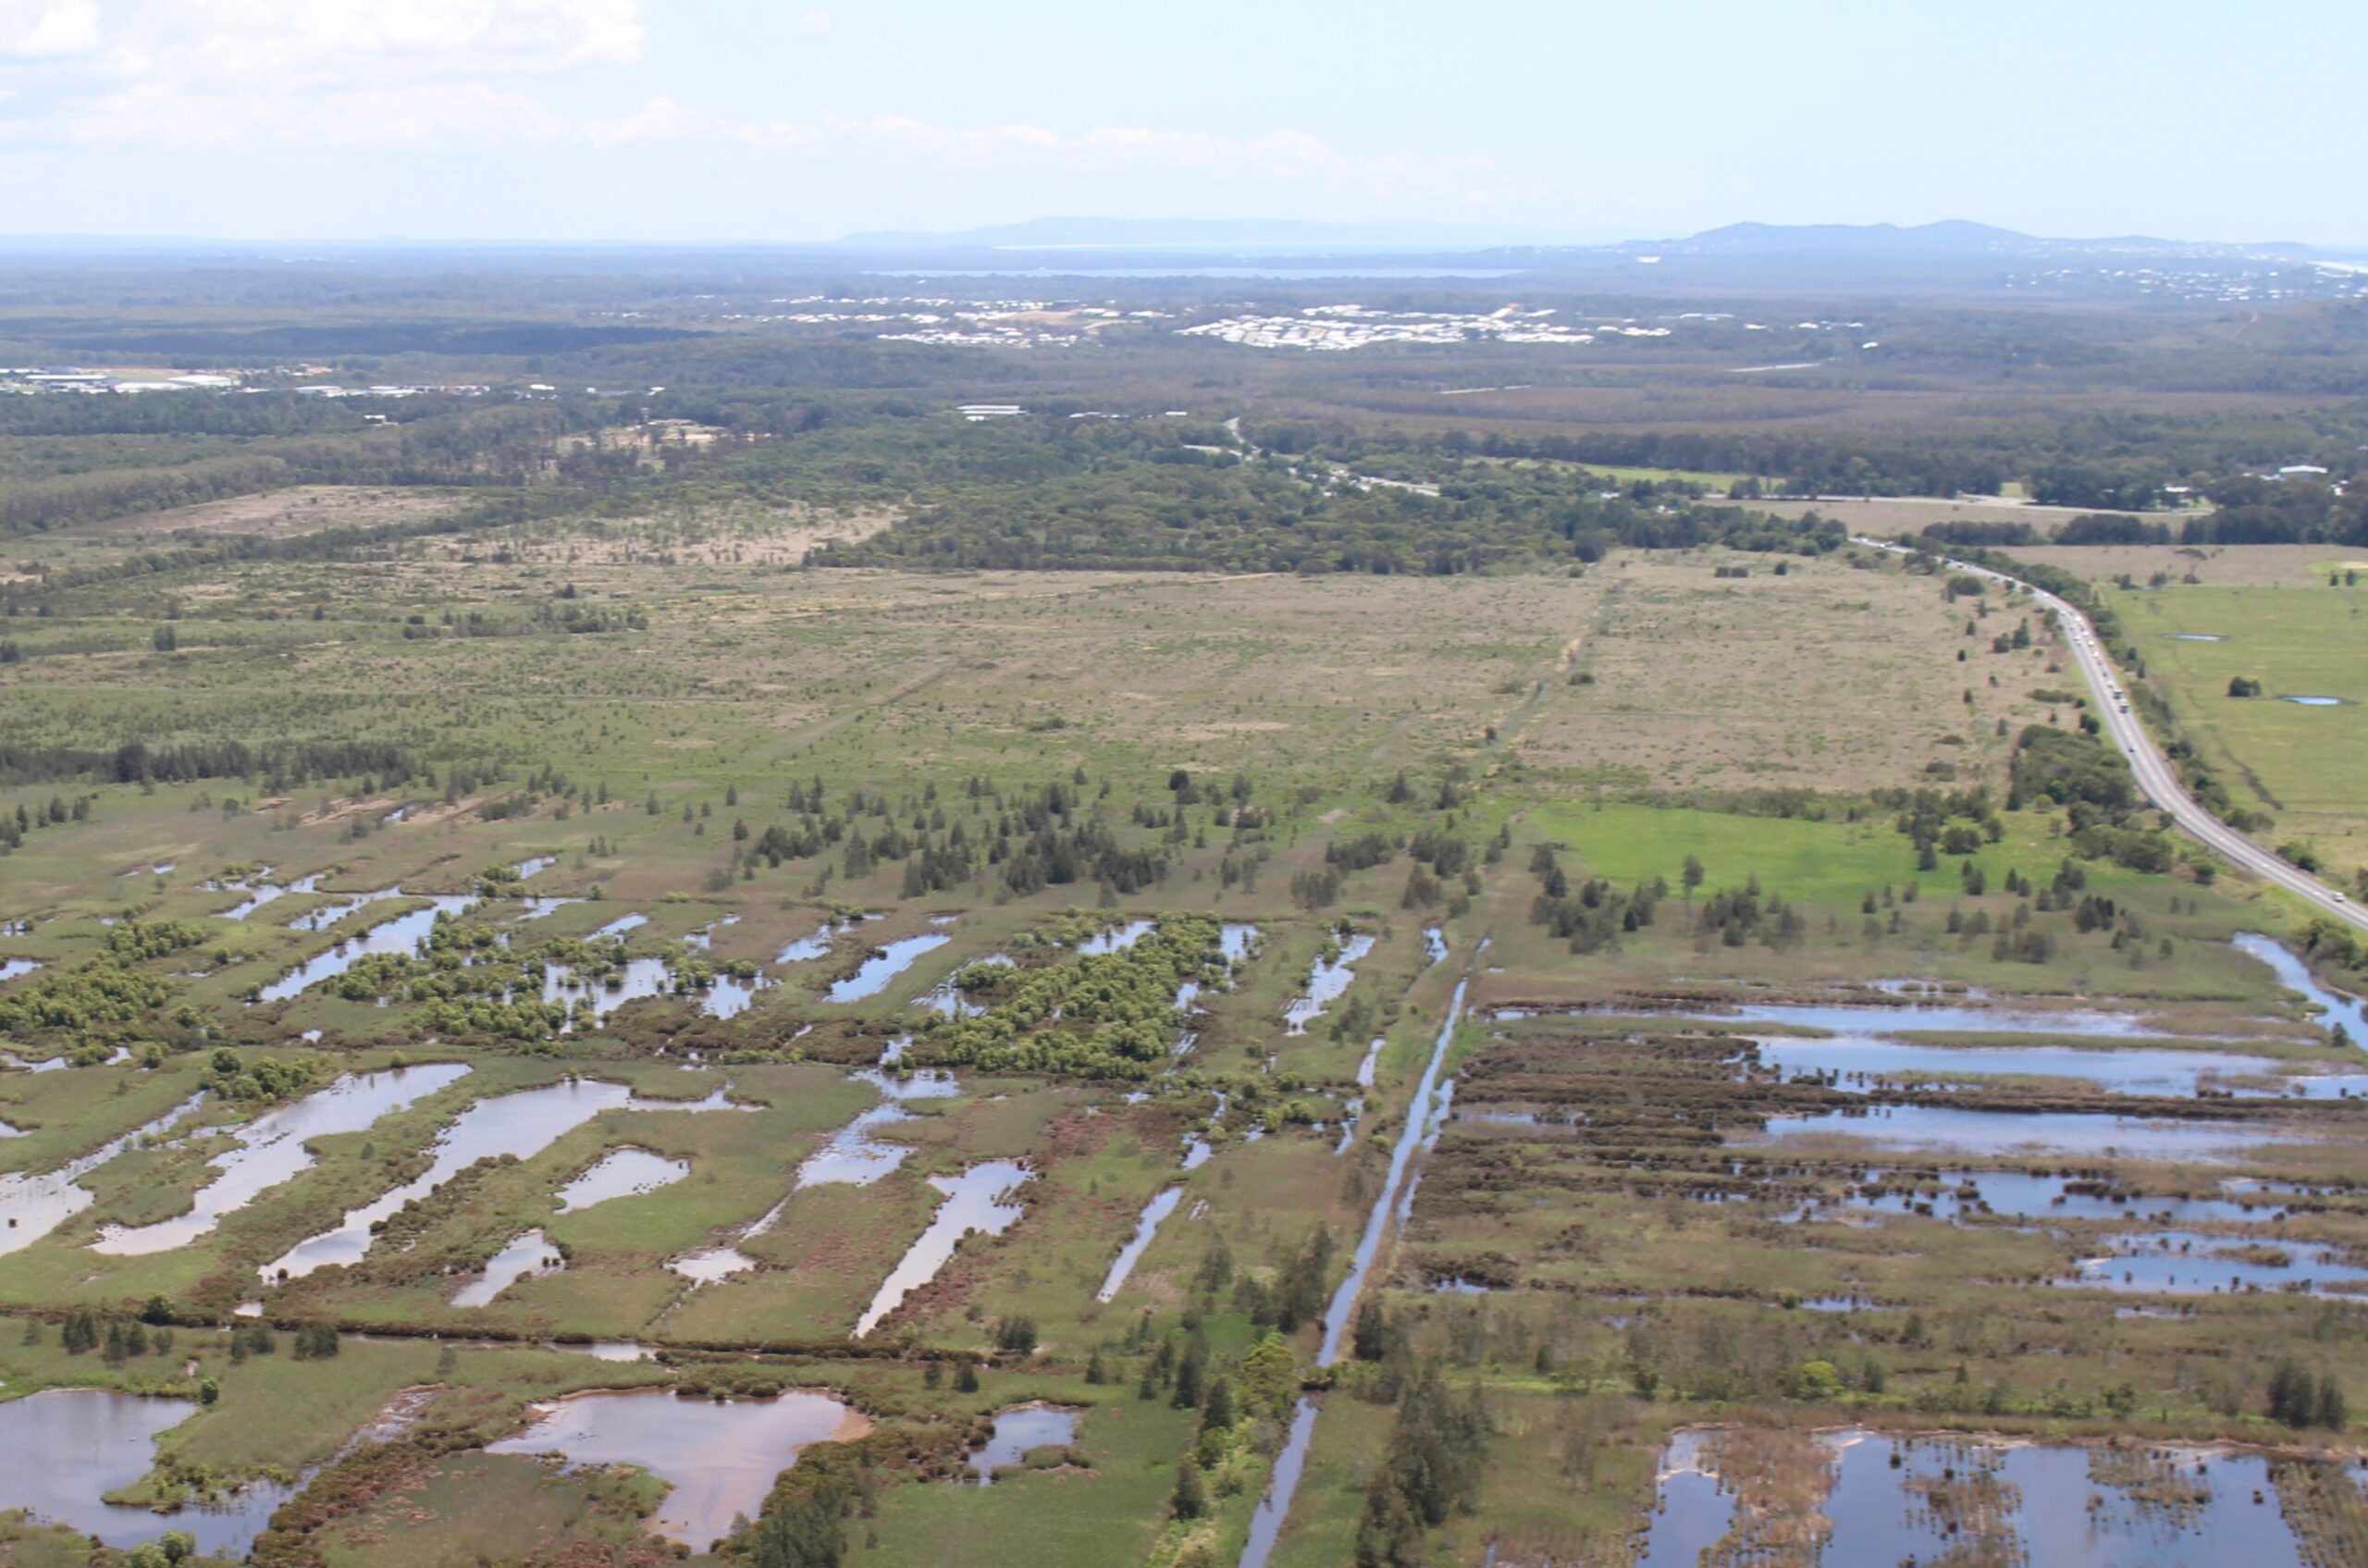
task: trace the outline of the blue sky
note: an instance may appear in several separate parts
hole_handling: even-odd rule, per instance
[[[2133,233],[2368,244],[2367,115],[2344,80],[2368,53],[2365,0],[2006,0],[1990,5],[1807,0],[1318,5],[1207,0],[1190,6],[917,0],[0,0],[0,231],[228,236],[800,241],[874,228],[947,229],[1048,215],[1415,222],[1581,239],[1670,236],[1733,221],[1907,223],[1962,216],[2059,236]]]

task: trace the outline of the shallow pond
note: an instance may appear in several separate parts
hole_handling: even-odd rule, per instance
[[[649,917],[639,913],[629,913],[607,923],[590,933],[588,940],[597,942],[621,937],[649,923]]]
[[[0,1403],[0,1507],[21,1508],[122,1549],[156,1539],[168,1530],[189,1531],[203,1553],[243,1556],[276,1510],[296,1488],[258,1484],[243,1488],[226,1507],[166,1513],[101,1501],[105,1493],[138,1482],[154,1465],[156,1437],[195,1414],[194,1403],[92,1389],[55,1389]]]
[[[1101,932],[1079,943],[1076,949],[1080,956],[1106,955],[1123,951],[1132,946],[1153,929],[1154,921],[1148,920],[1136,920]]]
[[[266,905],[290,894],[311,894],[316,891],[323,873],[314,873],[285,883],[275,883],[265,880],[244,880],[208,884],[208,891],[234,891],[246,895],[240,903],[221,912],[220,918],[243,921]],[[270,872],[266,868],[260,875],[267,878]]]
[[[1079,1412],[1046,1405],[1028,1405],[996,1414],[990,1440],[969,1458],[968,1464],[982,1487],[993,1483],[995,1470],[1018,1465],[1027,1453],[1042,1448],[1069,1446],[1075,1439]]]
[[[2282,984],[2303,996],[2319,1009],[2319,1019],[2324,1026],[2342,1029],[2354,1045],[2368,1050],[2368,1002],[2332,991],[2321,985],[2302,960],[2276,942],[2256,933],[2240,932],[2232,940],[2233,946],[2270,966]]]
[[[1099,1302],[1107,1303],[1114,1298],[1153,1240],[1158,1227],[1177,1207],[1183,1194],[1182,1187],[1169,1187],[1154,1195],[1141,1213],[1135,1232],[1115,1258],[1095,1298]]]
[[[439,915],[458,915],[479,901],[469,895],[423,895],[428,898],[427,907],[402,914],[339,942],[337,945],[291,970],[261,990],[259,999],[265,1003],[286,1000],[327,979],[342,973],[365,954],[414,954],[420,942],[431,932]],[[399,889],[382,895],[365,895],[364,902],[381,897],[405,897]],[[324,919],[323,926],[333,922]]]
[[[2078,1080],[2122,1093],[2191,1095],[2203,1086],[2232,1094],[2326,1098],[2368,1094],[2368,1073],[2293,1072],[2276,1058],[2217,1051],[2131,1048],[2092,1049],[2056,1045],[1969,1047],[1909,1044],[1871,1036],[1818,1038],[1773,1037],[1758,1042],[1758,1059],[1786,1078],[1824,1077],[1840,1090],[1864,1092],[1876,1080],[1903,1075],[1933,1081],[1962,1081],[1976,1075],[2021,1075]]]
[[[2262,1188],[2251,1204],[2234,1194],[2222,1197],[2185,1197],[2071,1191],[2076,1178],[2020,1171],[1949,1171],[1939,1177],[1937,1189],[1886,1188],[1855,1192],[1843,1206],[1857,1211],[1893,1214],[1919,1213],[1948,1219],[1988,1214],[2017,1218],[2126,1219],[2168,1224],[2269,1221],[2283,1212],[2279,1192]],[[1884,1171],[1868,1171],[1868,1188],[1881,1188]],[[1800,1219],[1827,1212],[1821,1207],[1786,1216]]]
[[[1904,1001],[1899,1003],[1802,1005],[1744,1004],[1728,1010],[1682,1014],[1696,1020],[1760,1022],[1826,1031],[1838,1035],[1890,1037],[1902,1031],[2117,1037],[2160,1034],[2142,1015],[2089,1010],[2017,1009]]]
[[[738,1244],[768,1233],[778,1225],[795,1193],[811,1187],[832,1184],[868,1186],[897,1168],[911,1151],[908,1145],[881,1141],[875,1135],[910,1117],[900,1100],[951,1097],[960,1092],[951,1074],[931,1070],[900,1076],[882,1068],[870,1068],[848,1076],[876,1087],[889,1101],[857,1115],[800,1164],[789,1194],[734,1235],[731,1242],[702,1249],[669,1261],[669,1269],[701,1285],[758,1267],[757,1260],[738,1250]]]
[[[1932,1563],[1959,1561],[2010,1562],[2034,1568],[2303,1568],[2298,1544],[2282,1513],[2266,1462],[2257,1454],[2181,1449],[2096,1458],[2083,1448],[1906,1439],[1850,1430],[1819,1438],[1831,1453],[1832,1480],[1819,1510],[1833,1525],[1820,1561],[1840,1564]],[[1659,1500],[1639,1568],[1698,1568],[1736,1523],[1735,1499],[1715,1474],[1717,1445],[1711,1434],[1690,1430],[1675,1435],[1658,1472]],[[1720,1549],[1739,1562],[1752,1557],[1732,1542]]]
[[[154,1120],[52,1170],[38,1173],[18,1172],[0,1174],[0,1256],[26,1248],[96,1201],[94,1194],[78,1185],[79,1179],[106,1163],[120,1153],[159,1136],[200,1106],[204,1096],[194,1096]]]
[[[474,1308],[487,1305],[519,1280],[563,1271],[566,1263],[539,1229],[532,1229],[514,1239],[488,1260],[481,1276],[462,1288],[450,1299],[454,1307]]]
[[[623,1085],[579,1078],[496,1096],[472,1105],[435,1142],[431,1167],[420,1176],[345,1216],[339,1225],[310,1238],[258,1271],[266,1284],[305,1276],[325,1266],[354,1264],[366,1255],[374,1240],[374,1227],[416,1199],[424,1197],[479,1159],[507,1154],[528,1160],[571,1130],[610,1109],[693,1112],[739,1109],[722,1092],[697,1102],[639,1099]]]
[[[736,1017],[752,1006],[758,993],[779,982],[760,977],[745,980],[718,971],[701,996],[699,1010],[703,1015],[722,1019]]]
[[[2283,695],[2277,700],[2314,708],[2329,708],[2344,706],[2343,699],[2330,696],[2315,695]]]
[[[832,984],[823,1000],[840,1005],[863,1000],[882,992],[892,981],[927,953],[950,943],[953,937],[942,932],[931,932],[887,943],[868,957],[855,973]]]
[[[1254,949],[1260,935],[1260,927],[1253,923],[1234,921],[1220,922],[1219,944],[1221,956],[1228,964],[1238,962],[1249,957]]]
[[[2368,1283],[2368,1269],[2343,1263],[2324,1244],[2267,1238],[2258,1240],[2173,1230],[2115,1236],[2110,1254],[2081,1260],[2073,1275],[2055,1281],[2059,1286],[2135,1292],[2189,1294],[2293,1290],[2320,1293],[2337,1287],[2353,1293]]]
[[[2152,1121],[2098,1113],[2012,1114],[1927,1105],[1902,1105],[1770,1118],[1764,1139],[1780,1142],[1826,1136],[1841,1136],[1914,1147],[1955,1147],[1976,1153],[2069,1154],[2141,1159],[2226,1160],[2267,1142],[2309,1141],[2288,1130],[2241,1122]],[[1738,1133],[1731,1141],[1758,1142],[1758,1136]]]
[[[533,1408],[534,1423],[517,1437],[487,1445],[489,1452],[531,1455],[556,1452],[572,1465],[628,1464],[639,1466],[672,1488],[651,1523],[660,1533],[702,1551],[729,1531],[735,1516],[756,1517],[779,1472],[791,1466],[802,1448],[869,1426],[860,1415],[828,1394],[793,1389],[769,1401],[718,1401],[660,1390],[585,1394]]]
[[[458,1080],[472,1070],[464,1064],[440,1062],[343,1077],[324,1089],[227,1130],[239,1143],[209,1163],[217,1174],[195,1194],[189,1213],[142,1228],[108,1227],[92,1247],[109,1255],[143,1255],[183,1246],[212,1231],[223,1216],[244,1207],[260,1194],[297,1176],[314,1163],[306,1143],[314,1138],[363,1131],[385,1115],[406,1107]]]
[[[882,1283],[855,1328],[855,1338],[864,1338],[912,1292],[936,1277],[964,1238],[971,1234],[999,1235],[1024,1216],[1024,1208],[1003,1201],[1033,1174],[1018,1161],[998,1160],[973,1167],[956,1177],[929,1177],[930,1184],[945,1196],[931,1221]]]
[[[613,1199],[645,1194],[685,1179],[691,1173],[688,1160],[668,1158],[644,1149],[629,1147],[614,1150],[558,1191],[559,1211],[571,1214]]]
[[[0,959],[0,982],[5,982],[35,971],[43,967],[40,961],[22,958]]]
[[[788,942],[777,954],[775,963],[783,965],[817,959],[826,957],[839,935],[854,928],[855,921],[827,921],[812,934]]]
[[[1353,965],[1363,959],[1375,946],[1375,937],[1357,934],[1341,945],[1336,957],[1328,960],[1319,956],[1313,965],[1302,995],[1293,1000],[1285,1010],[1286,1035],[1304,1035],[1307,1026],[1324,1014],[1332,1001],[1342,994],[1354,979]]]
[[[589,997],[596,1022],[606,1019],[629,1000],[666,994],[671,986],[671,976],[664,960],[655,957],[633,957],[595,979],[586,979],[566,966],[556,966],[544,971],[542,1001],[563,1003],[572,1008],[578,999]]]

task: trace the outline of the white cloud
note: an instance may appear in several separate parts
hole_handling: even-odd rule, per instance
[[[27,60],[72,56],[93,53],[100,44],[100,13],[97,0],[0,0],[0,56]]]
[[[99,55],[98,67],[119,80],[207,77],[255,86],[359,72],[445,75],[556,71],[591,64],[626,64],[641,57],[648,0],[0,0],[0,50],[18,56]]]
[[[809,36],[827,36],[834,32],[834,22],[829,11],[820,6],[808,8],[796,22],[796,30],[798,33]]]

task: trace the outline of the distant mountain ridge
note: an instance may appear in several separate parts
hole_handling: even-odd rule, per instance
[[[1868,260],[1977,260],[2104,253],[2300,259],[2317,253],[2298,243],[2178,241],[2140,235],[2084,239],[2042,237],[1970,220],[1950,219],[1918,225],[1733,223],[1684,237],[1585,243],[1563,236],[1444,223],[1350,223],[1285,219],[1125,219],[1054,216],[945,232],[882,231],[846,235],[827,248],[860,252],[1057,252],[1083,250],[1319,254],[1356,251],[1438,255],[1502,253],[1754,258],[1824,256]]]

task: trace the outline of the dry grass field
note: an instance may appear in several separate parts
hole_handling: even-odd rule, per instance
[[[1584,629],[1568,673],[1556,677],[1519,721],[1514,738],[1524,760],[1634,790],[1712,792],[1772,787],[1848,790],[1926,779],[1931,763],[1948,763],[1964,781],[1998,777],[2014,734],[2048,712],[2028,694],[2054,683],[2046,630],[2034,623],[2030,648],[1993,654],[1992,640],[2022,623],[2020,612],[1943,599],[1937,580],[1855,568],[1840,558],[1794,563],[1779,577],[1762,559],[1704,553],[1626,553],[1598,567],[1600,617]],[[1749,570],[1743,579],[1716,577],[1720,565]]]

